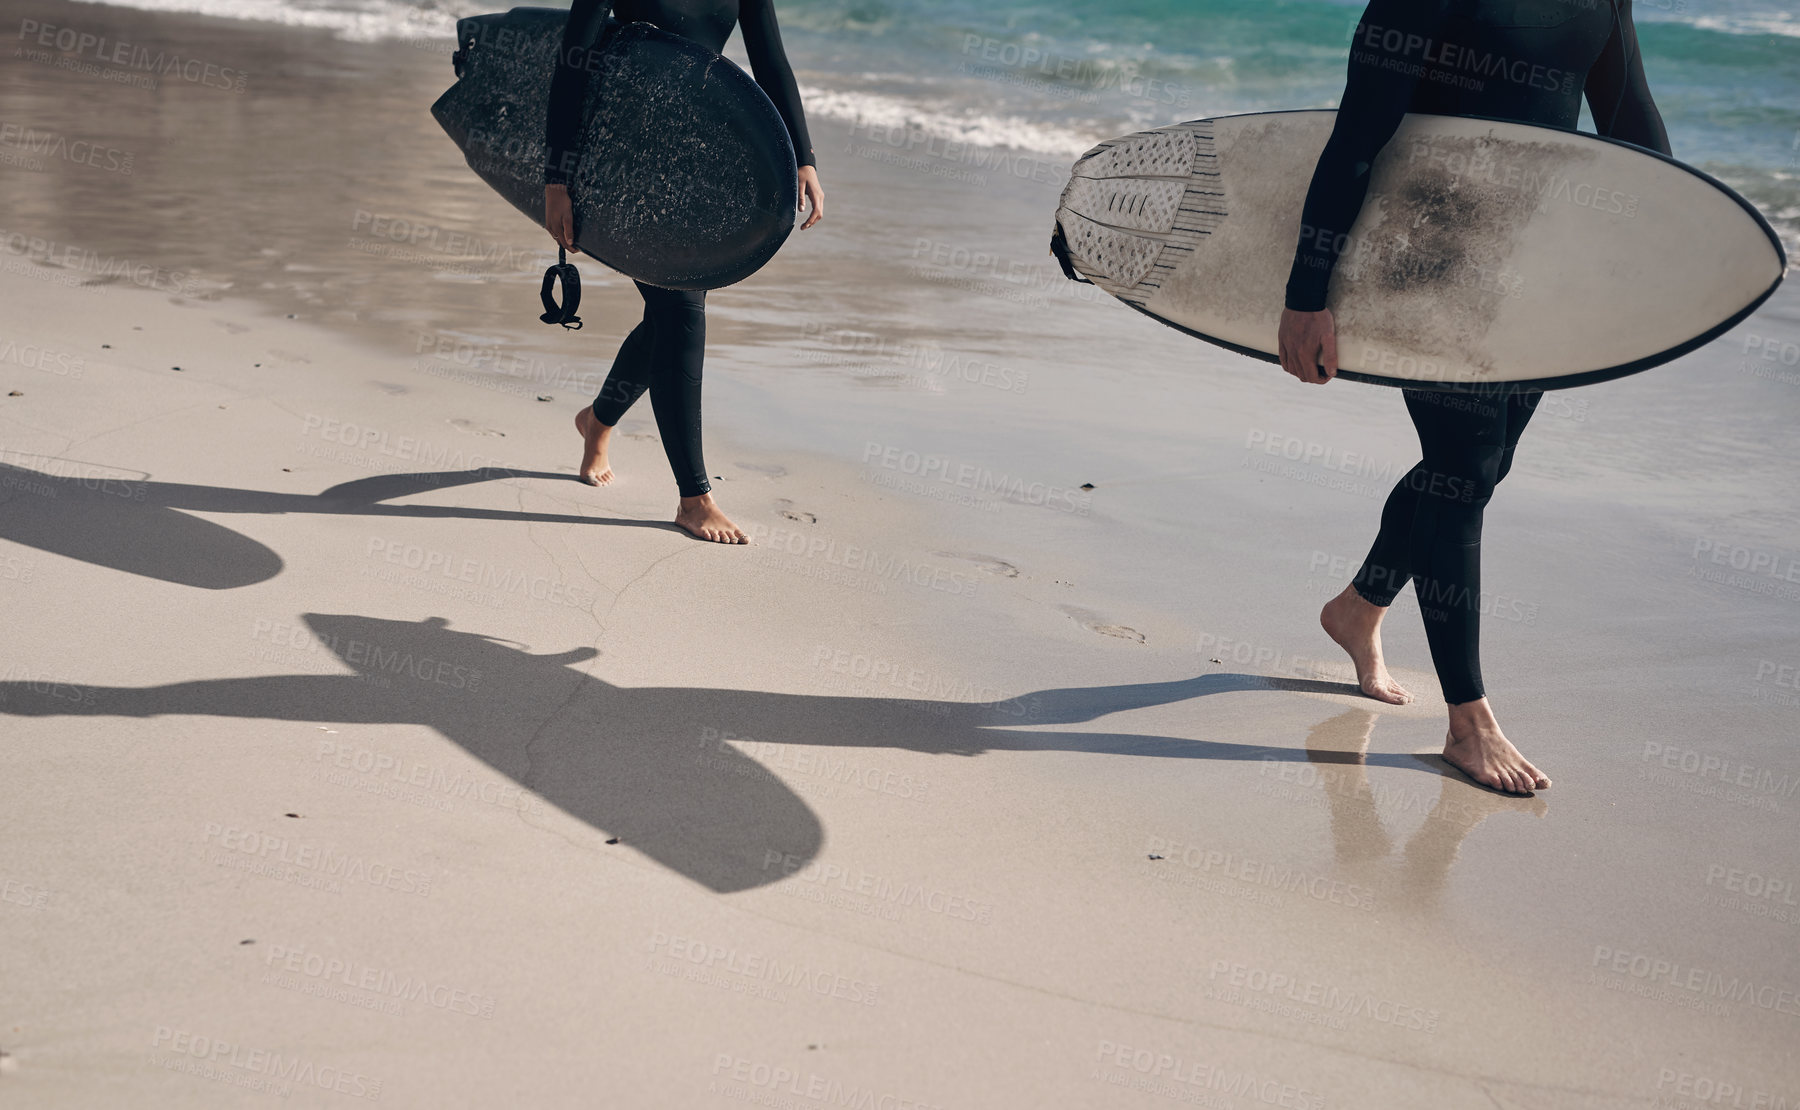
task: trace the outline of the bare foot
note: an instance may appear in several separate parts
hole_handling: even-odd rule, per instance
[[[1350,585],[1325,605],[1320,614],[1320,623],[1331,639],[1346,651],[1353,661],[1361,690],[1369,697],[1392,704],[1406,704],[1412,700],[1412,694],[1392,678],[1383,661],[1379,627],[1387,609],[1368,602]]]
[[[749,542],[747,535],[727,518],[715,503],[711,494],[707,493],[698,497],[683,497],[673,522],[698,538],[714,542],[732,544],[744,544]]]
[[[1443,754],[1444,758],[1479,784],[1510,794],[1529,794],[1535,789],[1547,789],[1552,781],[1526,760],[1503,734],[1485,697],[1474,701],[1449,706],[1450,726]]]
[[[584,438],[584,449],[579,474],[581,480],[591,485],[607,485],[613,481],[614,475],[608,460],[608,448],[613,431],[613,427],[600,424],[593,414],[591,407],[584,407],[575,415],[575,425]]]

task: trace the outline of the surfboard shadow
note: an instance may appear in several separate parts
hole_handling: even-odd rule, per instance
[[[125,478],[113,467],[55,458],[44,471],[0,461],[0,539],[127,573],[202,589],[233,589],[269,580],[285,567],[278,553],[255,539],[191,513],[289,514],[300,513],[411,518],[439,518],[679,529],[667,522],[447,506],[381,504],[393,498],[494,480],[523,477],[576,482],[572,474],[487,468],[454,472],[379,475],[338,484],[314,495]]]
[[[1045,690],[1006,702],[986,704],[692,687],[620,687],[580,669],[598,654],[591,646],[548,654],[452,627],[440,617],[414,623],[347,614],[306,614],[304,619],[319,649],[338,659],[348,673],[209,679],[149,687],[84,687],[76,700],[28,681],[0,683],[0,713],[23,716],[211,716],[345,724],[414,724],[428,726],[556,807],[708,889],[725,894],[777,882],[817,855],[825,834],[815,811],[765,761],[804,785],[860,789],[856,773],[873,765],[855,750],[887,748],[940,755],[974,756],[989,751],[1070,751],[1163,758],[1307,761],[1308,750],[1159,736],[1050,729],[1119,711],[1293,681],[1223,673],[1163,683]],[[853,749],[800,757],[798,749],[814,745]],[[1394,764],[1429,770],[1410,756],[1393,756]]]

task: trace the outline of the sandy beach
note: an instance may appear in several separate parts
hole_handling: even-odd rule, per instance
[[[1067,153],[925,143],[820,111],[812,122],[831,213],[749,282],[708,295],[707,460],[719,501],[754,538],[748,548],[701,544],[668,523],[676,501],[647,402],[625,418],[611,487],[582,485],[572,424],[642,307],[628,280],[583,260],[584,330],[536,322],[547,237],[473,178],[424,109],[452,78],[443,39],[344,43],[325,32],[92,4],[26,0],[5,15],[190,53],[199,77],[134,84],[129,66],[10,53],[0,80],[0,757],[0,1103],[24,1107],[399,1106],[839,1107],[1650,1108],[1800,1106],[1800,489],[1800,294],[1791,283],[1717,343],[1645,374],[1549,395],[1487,517],[1483,665],[1506,731],[1556,783],[1532,799],[1484,792],[1442,763],[1442,704],[1410,592],[1386,623],[1388,661],[1421,700],[1398,708],[1364,698],[1316,615],[1361,561],[1389,486],[1418,456],[1397,392],[1348,382],[1304,390],[1274,368],[1195,342],[1063,277],[1044,250]]]

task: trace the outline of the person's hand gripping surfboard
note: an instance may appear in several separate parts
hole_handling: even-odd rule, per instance
[[[1282,368],[1300,381],[1312,384],[1324,384],[1334,378],[1338,371],[1335,322],[1329,309],[1307,312],[1284,308],[1278,328],[1278,355]]]

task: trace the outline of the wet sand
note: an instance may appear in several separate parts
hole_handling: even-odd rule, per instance
[[[171,43],[247,76],[244,92],[167,82],[154,91],[37,61],[0,70],[5,119],[133,155],[130,173],[60,157],[4,171],[7,231],[78,247],[0,253],[0,453],[1,742],[0,837],[0,1088],[23,1106],[322,1105],[926,1106],[1669,1107],[1800,1102],[1796,857],[1800,501],[1791,479],[1800,396],[1800,302],[1787,290],[1710,348],[1653,372],[1548,398],[1487,518],[1485,672],[1503,723],[1557,786],[1534,799],[1501,799],[1449,773],[1416,602],[1403,596],[1388,623],[1388,658],[1422,704],[1390,708],[1359,697],[1314,616],[1363,555],[1388,484],[1416,458],[1398,396],[1346,382],[1318,390],[1184,338],[1062,279],[1044,252],[1055,174],[977,174],[964,156],[911,155],[837,121],[815,124],[832,213],[749,283],[711,295],[706,442],[720,500],[758,542],[737,550],[696,543],[666,524],[675,500],[647,407],[623,424],[614,487],[581,486],[571,420],[637,312],[628,282],[587,265],[581,334],[535,322],[543,237],[465,172],[423,109],[450,69],[429,46],[347,46],[225,22],[36,3],[20,16]],[[376,219],[430,228],[403,253]]]

